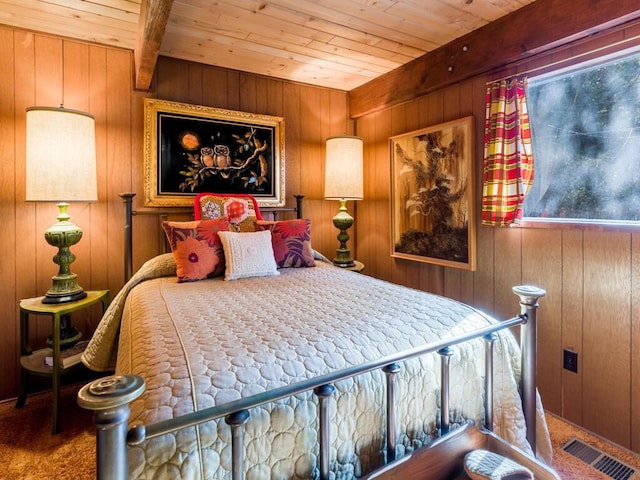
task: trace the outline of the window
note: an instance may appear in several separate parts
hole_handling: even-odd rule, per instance
[[[528,106],[532,132],[535,167],[535,179],[531,190],[524,203],[524,216],[545,219],[616,222],[640,221],[640,54],[636,54],[598,64],[578,67],[560,74],[546,75],[529,79],[528,94]]]

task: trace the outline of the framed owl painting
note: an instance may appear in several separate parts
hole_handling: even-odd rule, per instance
[[[284,145],[284,119],[279,117],[241,112],[155,99],[144,99],[144,160],[145,206],[159,207],[176,206],[192,206],[195,195],[204,192],[251,194],[262,207],[279,207],[285,204]]]

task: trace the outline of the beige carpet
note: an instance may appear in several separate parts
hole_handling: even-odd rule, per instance
[[[77,404],[76,395],[81,385],[63,388],[61,395],[61,434],[51,435],[51,423],[52,399],[51,392],[29,396],[23,409],[15,409],[15,402],[0,403],[0,480],[47,479],[66,480],[82,480],[95,478],[95,432],[92,422],[92,412],[81,409]]]
[[[64,387],[61,397],[62,414],[60,435],[51,435],[51,393],[44,393],[29,397],[25,406],[19,410],[14,409],[14,402],[0,403],[0,480],[49,480],[86,480],[95,478],[95,435],[91,419],[92,414],[77,406],[76,395],[81,385]],[[611,444],[552,415],[547,414],[554,450],[554,467],[563,480],[611,480],[610,476],[605,475],[560,449],[571,438],[577,438],[599,449],[638,470],[636,478],[640,478],[640,456]]]
[[[640,455],[618,446],[565,421],[554,415],[546,413],[554,451],[554,468],[563,480],[612,480],[609,476],[602,473],[561,449],[566,443],[574,438],[578,439],[591,446],[596,448],[635,469],[636,473],[633,479],[640,479]]]

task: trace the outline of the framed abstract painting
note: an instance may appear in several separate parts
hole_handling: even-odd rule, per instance
[[[391,169],[391,189],[392,257],[470,270],[476,270],[476,258],[473,146],[473,117],[467,117],[440,124],[390,138]]]

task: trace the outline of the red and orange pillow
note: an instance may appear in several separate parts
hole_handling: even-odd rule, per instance
[[[216,219],[185,222],[176,222],[166,221],[162,224],[175,259],[178,282],[196,281],[223,274],[225,270],[224,251],[218,232],[229,230],[229,224],[224,218]]]

